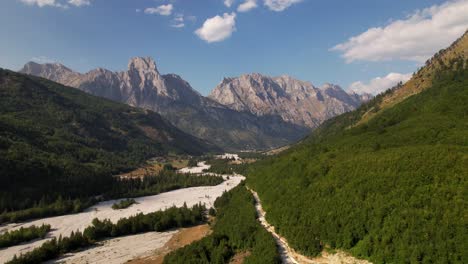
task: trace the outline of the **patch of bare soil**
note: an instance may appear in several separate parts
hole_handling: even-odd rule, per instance
[[[337,252],[330,253],[325,250],[323,250],[320,256],[312,259],[313,263],[318,264],[370,264],[372,263],[366,260],[358,259],[343,251],[339,250],[335,251]]]
[[[239,252],[234,255],[230,261],[229,264],[240,264],[244,263],[245,258],[251,255],[251,252],[249,251],[242,251],[244,252]]]
[[[159,164],[151,164],[153,165],[148,165],[123,174],[118,175],[118,177],[122,179],[127,178],[142,178],[146,176],[155,175],[156,175],[162,170],[163,166]]]
[[[270,150],[265,152],[266,155],[275,155],[280,153],[290,148],[290,145],[286,145],[288,146],[285,146],[278,148]]]
[[[182,229],[176,234],[160,249],[156,251],[153,255],[146,257],[140,258],[127,262],[131,264],[162,264],[166,255],[171,252],[201,239],[211,233],[211,230],[208,224],[196,226],[195,227],[185,228]]]
[[[146,176],[157,175],[163,168],[165,164],[170,164],[176,169],[181,169],[187,166],[188,162],[187,158],[175,156],[171,156],[167,157],[156,157],[151,159],[146,164],[141,167],[129,172],[118,175],[116,176],[123,179],[127,178],[142,178]]]

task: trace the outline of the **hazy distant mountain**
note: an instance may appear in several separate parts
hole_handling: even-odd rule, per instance
[[[315,87],[309,82],[300,81],[289,76],[270,77],[255,73],[253,74],[248,74],[235,78],[225,78],[211,93],[208,97],[237,111],[246,111],[254,114],[258,116],[271,115],[277,115],[281,116],[283,120],[299,125],[315,128],[324,121],[339,114],[353,110],[364,101],[368,100],[372,96],[368,95],[348,94],[339,86],[330,84],[326,84],[320,88]]]
[[[204,97],[194,90],[190,85],[179,76],[174,74],[162,75],[158,72],[155,61],[150,58],[132,58],[129,63],[127,71],[115,72],[99,68],[84,74],[75,72],[60,64],[39,64],[32,62],[27,63],[20,72],[42,77],[85,91],[92,94],[138,107],[153,110],[159,113],[183,131],[207,140],[219,146],[229,149],[260,149],[276,147],[290,143],[299,139],[310,130],[304,126],[286,122],[280,117],[273,114],[258,116],[248,112],[240,112],[229,108],[209,98]]]

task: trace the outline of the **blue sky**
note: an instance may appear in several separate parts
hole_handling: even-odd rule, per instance
[[[345,0],[235,0],[230,7],[222,0],[1,0],[0,8],[0,67],[17,70],[28,61],[58,61],[77,71],[84,72],[99,67],[115,70],[125,70],[130,56],[152,56],[157,62],[160,73],[177,73],[203,94],[207,94],[225,77],[237,76],[244,73],[257,72],[269,75],[287,74],[302,80],[310,81],[317,86],[329,82],[360,91],[376,92],[398,80],[404,80],[432,54],[452,42],[468,28],[468,4],[466,0],[451,1],[431,0],[355,0],[351,1]],[[239,10],[239,5],[244,4],[244,10]]]

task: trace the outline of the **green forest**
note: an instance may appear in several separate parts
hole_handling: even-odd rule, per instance
[[[242,174],[247,171],[246,170],[248,166],[249,165],[245,163],[237,164],[232,164],[230,159],[220,159],[212,158],[206,161],[211,166],[210,168],[205,170],[205,172],[210,172],[218,174],[233,174],[235,173]]]
[[[185,205],[179,208],[172,207],[165,210],[146,214],[141,213],[127,218],[122,218],[114,224],[108,219],[102,220],[94,219],[91,226],[87,227],[83,232],[78,231],[74,232],[68,237],[63,237],[55,238],[42,244],[40,247],[19,256],[15,256],[8,264],[34,264],[43,262],[57,258],[65,253],[77,251],[91,246],[95,246],[98,241],[109,238],[154,231],[162,232],[174,228],[185,227],[198,224],[204,221],[204,215],[206,210],[205,206],[199,204],[189,208]]]
[[[354,125],[367,110],[377,105],[382,96],[357,110],[340,116],[328,121],[306,139],[278,156],[265,159],[250,167],[246,182],[260,194],[268,219],[293,247],[306,255],[315,256],[325,247],[344,249],[356,256],[370,260],[375,263],[468,263],[467,239],[468,169],[468,62],[461,58],[454,60],[434,73],[432,87],[380,112],[366,123]]]
[[[151,157],[175,153],[198,155],[218,148],[182,132],[154,113],[89,95],[76,89],[63,86],[47,80],[0,69],[0,213],[36,208],[46,208],[50,215],[60,211],[75,212],[91,204],[90,198],[107,191],[102,187],[113,186],[115,180],[112,175],[134,169]],[[57,210],[51,207],[67,207]],[[43,216],[36,211],[35,216]]]
[[[38,227],[34,225],[26,228],[22,227],[19,229],[11,231],[7,231],[0,234],[0,249],[7,247],[13,246],[25,242],[40,238],[44,238],[49,232],[52,226],[44,224]]]
[[[214,264],[229,263],[231,258],[237,253],[242,252],[249,252],[250,254],[245,259],[244,263],[256,263],[260,264],[269,263],[281,263],[274,238],[259,224],[256,218],[256,212],[254,206],[254,200],[252,195],[245,187],[243,183],[230,191],[225,193],[215,201],[216,217],[212,234],[204,238],[185,247],[168,254],[164,259],[164,263],[169,264],[189,263],[194,264]]]

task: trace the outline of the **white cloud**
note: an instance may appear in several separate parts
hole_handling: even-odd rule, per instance
[[[292,5],[298,3],[302,2],[304,0],[264,0],[264,5],[268,7],[269,9],[273,11],[280,12],[286,9]]]
[[[185,27],[185,19],[183,14],[176,14],[173,19],[173,23],[172,23],[171,27],[177,28],[181,28]]]
[[[69,0],[68,3],[75,6],[80,7],[80,6],[91,5],[90,0]]]
[[[157,7],[153,8],[147,8],[143,11],[147,14],[157,14],[165,16],[168,16],[172,14],[173,6],[172,4],[168,4],[166,5],[161,5]]]
[[[331,50],[343,52],[342,56],[348,63],[359,60],[374,61],[397,60],[406,60],[419,62],[423,62],[429,58],[436,52],[441,49],[446,47],[463,34],[468,28],[468,0],[458,0],[456,1],[450,1],[440,5],[435,5],[429,8],[416,11],[405,19],[394,21],[383,27],[370,28],[365,32],[359,35],[352,37],[345,42],[335,46]]]
[[[233,4],[235,0],[224,0],[224,5],[227,7],[231,7]]]
[[[48,6],[63,7],[63,5],[62,5],[55,0],[19,0],[22,2],[29,5],[36,5],[40,7]]]
[[[236,14],[234,12],[230,14],[224,13],[222,17],[220,16],[216,16],[208,19],[203,23],[202,27],[196,30],[195,33],[197,36],[209,43],[222,41],[230,37],[235,30],[236,30],[235,23]]]
[[[245,0],[245,2],[240,5],[239,6],[237,10],[239,12],[247,12],[257,7],[257,0]]]
[[[400,81],[404,83],[411,78],[412,74],[389,73],[387,76],[374,78],[367,83],[364,83],[360,81],[355,82],[351,84],[348,88],[348,90],[353,91],[357,93],[368,93],[376,95],[384,91],[397,85]]]
[[[40,7],[50,6],[53,7],[58,7],[66,9],[70,7],[69,5],[70,5],[78,7],[90,5],[91,4],[91,0],[66,0],[68,1],[62,0],[64,1],[58,0],[19,0],[22,2],[29,5],[36,5]],[[68,6],[67,3],[69,4]]]

